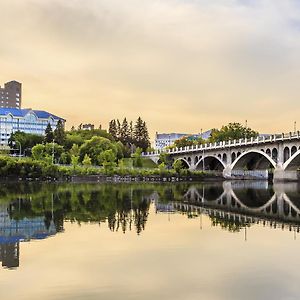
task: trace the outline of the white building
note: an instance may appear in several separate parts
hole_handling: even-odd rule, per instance
[[[12,133],[19,131],[32,134],[43,135],[45,134],[45,129],[49,123],[54,131],[59,120],[65,123],[64,119],[54,115],[45,111],[28,109],[4,108],[0,108],[0,133],[1,137],[0,144],[2,146],[8,145],[8,141]]]
[[[210,137],[211,131],[212,130],[209,130],[200,134],[196,134],[176,133],[161,133],[163,134],[156,133],[154,149],[162,149],[169,146],[173,145],[175,141],[183,137],[191,137],[191,139],[195,139],[201,137],[204,139],[208,139]]]

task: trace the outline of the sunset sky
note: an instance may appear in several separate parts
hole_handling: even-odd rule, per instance
[[[109,119],[126,117],[135,120],[139,115],[147,121],[152,139],[155,132],[191,132],[195,133],[233,121],[244,123],[247,118],[249,126],[261,132],[287,132],[292,130],[294,121],[300,121],[300,2],[296,0],[102,0],[0,0],[0,25],[1,29],[0,48],[0,84],[13,79],[23,83],[23,108],[44,109],[67,119],[67,127],[89,122],[106,127]]]

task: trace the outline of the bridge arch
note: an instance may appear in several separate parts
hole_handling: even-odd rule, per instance
[[[223,161],[218,156],[208,155],[209,156],[202,157],[199,160],[196,166],[196,169],[202,169],[204,168],[206,170],[223,171],[225,167],[225,165]]]
[[[190,169],[191,166],[190,165],[186,159],[184,158],[178,158],[174,160],[174,164],[176,161],[181,161],[183,166],[183,168],[188,169]]]
[[[300,150],[298,150],[287,160],[285,162],[283,166],[283,168],[284,170],[295,171],[300,168]]]
[[[231,166],[232,170],[237,169],[242,169],[246,168],[249,170],[266,170],[270,168],[276,168],[276,164],[274,160],[264,152],[259,150],[250,150],[241,154]]]

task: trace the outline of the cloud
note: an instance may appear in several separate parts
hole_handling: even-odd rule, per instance
[[[291,119],[299,115],[297,104],[299,91],[298,84],[300,62],[299,58],[300,42],[299,36],[300,10],[298,1],[263,0],[259,1],[237,0],[222,1],[144,0],[79,0],[69,1],[11,0],[1,2],[0,7],[4,17],[0,19],[0,25],[3,29],[0,45],[1,80],[20,79],[24,84],[24,105],[54,110],[67,118],[70,124],[88,121],[107,123],[110,118],[126,116],[136,118],[140,113],[148,121],[151,131],[185,131],[197,132],[202,128],[217,127],[227,122],[248,119],[256,129],[263,131],[282,131],[289,130]],[[276,127],[271,123],[276,119]],[[70,104],[73,109],[69,111]]]

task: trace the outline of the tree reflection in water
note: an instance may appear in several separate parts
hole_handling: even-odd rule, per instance
[[[46,238],[64,230],[64,221],[80,224],[85,223],[105,223],[112,232],[124,232],[133,230],[140,235],[146,228],[151,203],[155,203],[157,213],[180,213],[185,215],[189,218],[195,218],[205,214],[210,218],[213,226],[218,226],[231,232],[237,232],[246,227],[259,223],[273,227],[287,228],[299,232],[300,216],[300,190],[298,185],[284,185],[270,186],[266,183],[236,182],[226,182],[222,183],[200,184],[68,184],[38,184],[34,183],[20,184],[2,184],[0,188],[0,259],[4,267],[15,268],[19,266],[19,241]]]

